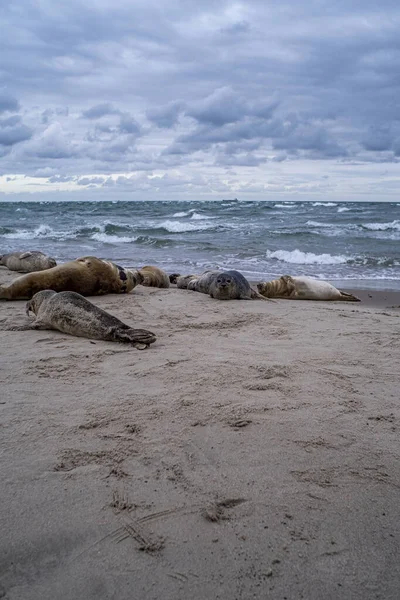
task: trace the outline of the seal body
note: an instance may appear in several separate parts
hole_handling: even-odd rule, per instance
[[[197,279],[190,282],[187,289],[209,294],[212,298],[220,300],[228,300],[237,299],[241,300],[266,299],[252,288],[246,278],[239,272],[234,270],[220,272],[216,271],[210,271],[203,274]]]
[[[360,299],[353,295],[339,290],[329,283],[325,281],[318,280],[305,276],[295,276],[285,275],[278,279],[257,284],[258,291],[264,296],[268,298],[275,298],[305,300],[346,301],[358,302]]]
[[[189,284],[190,284],[199,278],[199,277],[200,276],[191,274],[192,275],[180,276],[176,277],[176,282],[177,288],[182,289],[188,289]]]
[[[149,345],[155,341],[156,337],[152,332],[141,329],[133,329],[114,316],[101,309],[76,292],[66,291],[57,293],[52,290],[46,290],[36,293],[26,306],[26,313],[33,312],[36,316],[36,320],[26,328],[33,329],[54,329],[70,335],[100,340]]]
[[[186,286],[188,290],[197,291],[201,293],[210,294],[209,289],[214,275],[218,274],[219,272],[215,270],[208,270],[198,276],[195,276],[189,279]]]
[[[56,260],[40,251],[26,251],[24,252],[15,252],[3,255],[0,258],[0,264],[6,266],[9,270],[26,273],[34,272],[49,269],[57,266]]]
[[[137,271],[132,271],[108,261],[89,256],[80,258],[70,262],[65,263],[44,271],[30,273],[17,278],[9,285],[0,286],[0,299],[17,300],[29,299],[39,291],[51,289],[57,292],[66,291],[74,291],[84,296],[97,295],[102,295],[110,293],[128,293],[142,280]]]
[[[154,266],[147,265],[138,270],[141,275],[143,279],[140,285],[151,287],[165,288],[169,288],[170,284],[170,279],[166,272],[159,268]]]

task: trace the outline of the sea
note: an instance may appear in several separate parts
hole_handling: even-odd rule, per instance
[[[251,281],[269,280],[285,274],[306,275],[348,287],[400,290],[400,203],[292,202],[243,201],[233,199],[214,201],[174,201],[0,202],[0,254],[20,250],[40,250],[53,256],[61,263],[87,254],[106,258],[128,267],[138,267],[148,264],[156,265],[171,273],[198,273],[210,268],[239,270]]]

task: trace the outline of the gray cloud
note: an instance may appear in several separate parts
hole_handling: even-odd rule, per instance
[[[105,182],[105,178],[101,177],[82,177],[84,178],[80,178],[77,182],[77,185],[85,186],[90,185],[99,185],[104,183]]]
[[[22,123],[21,117],[18,115],[14,115],[0,120],[0,145],[6,146],[10,147],[31,138],[34,131]]]
[[[115,108],[111,103],[101,103],[103,104],[98,104],[82,112],[82,116],[87,119],[98,119],[103,117],[103,116],[115,114],[119,114],[119,110]]]
[[[0,114],[7,111],[14,112],[18,111],[20,108],[20,106],[17,100],[13,96],[5,94],[0,93]]]
[[[1,172],[25,174],[48,173],[49,183],[52,177],[71,177],[74,184],[88,177],[177,170],[204,175],[198,189],[213,177],[222,180],[234,167],[239,177],[247,177],[251,191],[263,193],[265,183],[254,184],[251,171],[262,177],[258,167],[286,169],[288,181],[296,185],[295,161],[313,161],[315,174],[319,161],[345,161],[349,165],[396,161],[400,155],[400,122],[398,65],[400,57],[400,6],[393,0],[365,0],[305,3],[285,0],[275,5],[256,0],[245,2],[169,2],[167,12],[158,0],[135,4],[135,19],[128,0],[90,0],[83,4],[75,0],[60,4],[16,0],[2,5],[2,32],[0,48],[3,89],[0,93],[0,134]],[[159,179],[158,186],[167,186],[168,179]],[[148,190],[156,189],[143,181]]]

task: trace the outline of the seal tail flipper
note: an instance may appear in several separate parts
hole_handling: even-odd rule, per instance
[[[251,287],[251,299],[258,299],[266,301],[275,302],[275,301],[269,298],[262,295],[258,292],[254,290]]]
[[[124,343],[138,344],[142,344],[149,345],[155,342],[156,338],[155,334],[147,330],[141,329],[136,329],[130,328],[123,331],[115,331],[114,333],[116,341]]]
[[[340,299],[344,301],[361,302],[361,299],[354,295],[349,293],[347,293],[341,290],[339,290],[341,295],[341,297]]]

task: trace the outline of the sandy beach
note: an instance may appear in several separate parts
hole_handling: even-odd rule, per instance
[[[133,326],[149,329],[158,335],[156,343],[144,351],[122,345],[68,336],[54,331],[9,331],[4,328],[25,322],[25,302],[0,302],[1,371],[0,420],[0,597],[9,600],[247,600],[253,598],[289,600],[347,600],[398,599],[400,586],[400,455],[399,433],[400,293],[356,290],[363,303],[297,301],[216,301],[203,294],[175,289],[163,290],[138,287],[129,295],[89,298],[93,302]],[[2,283],[18,276],[0,267]]]

